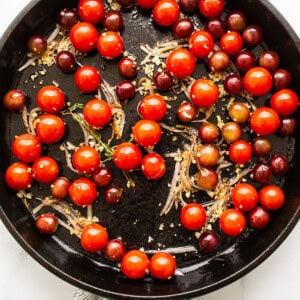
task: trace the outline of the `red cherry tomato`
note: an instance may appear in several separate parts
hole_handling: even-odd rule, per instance
[[[89,101],[84,105],[83,113],[84,117],[84,118],[89,125],[96,128],[100,128],[108,124],[112,116],[112,111],[110,106],[104,101],[100,99],[93,99]]]
[[[273,185],[267,185],[262,188],[259,192],[259,201],[262,206],[269,210],[276,210],[282,207],[285,201],[285,197],[284,193],[280,187]]]
[[[50,113],[56,113],[60,111],[61,111],[65,104],[65,96],[64,94],[58,87],[54,86],[45,86],[40,89],[39,90],[36,96],[36,101],[39,108],[45,112]]]
[[[171,254],[164,252],[158,252],[153,255],[150,260],[150,273],[153,277],[164,280],[165,279],[169,279],[174,275],[176,268],[176,262],[175,258]]]
[[[139,102],[138,107],[139,112],[142,118],[154,121],[158,121],[162,120],[165,116],[167,111],[167,106],[165,101],[163,97],[157,94],[151,94],[146,96]]]
[[[73,203],[79,206],[86,206],[92,204],[96,199],[98,194],[97,189],[95,183],[91,180],[87,178],[79,178],[75,180],[74,180],[69,187],[69,196]]]
[[[148,257],[145,253],[140,250],[129,250],[123,257],[121,261],[121,269],[123,273],[127,278],[134,279],[140,279],[144,277],[149,271],[149,265],[150,263]]]
[[[278,91],[271,96],[270,103],[271,107],[278,113],[281,115],[285,116],[289,115],[293,113],[297,110],[299,102],[299,100],[298,96],[293,90],[289,89],[283,89]]]
[[[101,78],[101,76],[99,72],[95,67],[91,66],[84,66],[80,68],[75,72],[74,80],[75,78],[75,83],[80,92],[84,93],[88,93],[96,91],[100,86]]]
[[[229,156],[231,161],[238,164],[243,164],[247,163],[251,160],[252,156],[252,148],[251,144],[246,141],[242,140],[240,140],[233,142],[229,147]]]
[[[118,32],[112,31],[106,31],[99,36],[97,43],[97,48],[100,55],[107,59],[111,59],[119,57],[123,52],[124,48],[124,42],[122,38]]]
[[[198,3],[199,11],[200,9],[201,14],[208,18],[213,18],[218,16],[223,12],[225,5],[225,1],[223,0],[200,0]]]
[[[223,51],[227,54],[231,56],[237,55],[242,49],[243,47],[243,39],[241,35],[237,32],[233,31],[229,31],[223,35],[222,36],[220,40],[220,46]]]
[[[81,240],[80,240],[82,248],[88,252],[95,253],[103,249],[104,249],[108,242],[108,234],[106,229],[101,225],[96,223],[92,223],[92,224],[87,225],[83,230],[81,234]]]
[[[195,68],[196,62],[196,60],[193,54],[189,51],[183,48],[179,48],[170,52],[167,58],[166,63],[166,67],[168,71],[178,78],[185,78],[190,76],[193,72]]]
[[[58,164],[54,158],[47,156],[43,156],[38,158],[34,161],[34,162],[32,166],[32,174],[34,179],[41,183],[50,183],[54,181],[57,177],[59,173],[59,168]]]
[[[214,47],[214,40],[212,36],[208,31],[202,30],[196,30],[198,31],[194,31],[190,37],[189,42],[189,49],[194,56],[198,58],[206,58],[210,54]]]
[[[24,190],[30,187],[33,182],[32,172],[30,167],[28,164],[21,162],[15,162],[8,167],[5,173],[5,179],[7,184],[11,189],[16,190]]]
[[[80,171],[86,173],[90,173],[95,171],[95,170],[99,168],[100,162],[100,156],[98,152],[95,148],[88,146],[79,146],[81,147],[77,148],[72,157],[72,163],[74,167],[75,168]]]
[[[252,114],[250,118],[250,124],[251,130],[253,130],[256,134],[263,135],[263,136],[272,134],[276,132],[280,125],[280,119],[277,112],[273,109],[268,107],[260,107],[255,110]]]
[[[120,144],[114,149],[113,156],[113,161],[116,166],[120,169],[124,171],[130,171],[136,168],[141,164],[142,158],[142,154],[140,149],[135,144],[127,142],[125,142]]]
[[[238,183],[232,190],[231,194],[232,200],[234,207],[242,211],[248,211],[254,208],[256,205],[258,201],[258,193],[255,187],[247,183]]]
[[[96,48],[98,36],[98,32],[94,25],[88,22],[79,22],[72,26],[72,27],[69,34],[70,40],[73,45],[75,49],[81,52],[89,52]]]
[[[180,213],[180,219],[181,223],[186,229],[191,230],[197,230],[199,229],[205,224],[206,220],[206,211],[202,205],[198,203],[189,203],[183,207]]]
[[[39,117],[36,122],[36,133],[40,141],[46,144],[52,144],[56,143],[61,140],[64,135],[65,131],[65,124],[61,118],[56,115],[52,114],[44,114]]]
[[[208,107],[214,104],[215,104],[218,99],[219,95],[218,87],[211,81],[208,79],[203,78],[195,81],[192,85],[190,90],[190,94],[191,100],[196,106],[201,107]]]
[[[80,0],[78,4],[78,8],[77,10],[79,15],[82,20],[93,24],[98,24],[102,19],[105,11],[103,1],[101,0]]]
[[[35,160],[41,155],[42,151],[42,145],[39,139],[35,136],[31,134],[27,133],[19,135],[15,138],[12,144],[12,151],[15,156],[20,160],[27,163],[33,162]]]
[[[157,180],[159,179],[165,174],[166,170],[166,166],[165,161],[162,156],[156,153],[150,153],[148,154],[147,154],[143,157],[141,165],[141,169],[143,173],[148,179]]]
[[[226,234],[230,236],[236,236],[242,233],[246,226],[246,218],[242,211],[235,209],[231,208],[226,210],[221,214],[219,221],[220,227],[222,231]]]
[[[145,9],[149,9],[153,8],[158,1],[159,0],[137,0],[136,3],[141,7]]]
[[[178,4],[175,0],[159,0],[154,6],[153,11],[152,9],[153,18],[156,24],[161,25],[159,26],[167,27],[172,25],[176,22],[179,17],[180,13],[180,8]]]

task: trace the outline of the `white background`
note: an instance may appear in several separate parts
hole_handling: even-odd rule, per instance
[[[300,251],[299,241],[300,227],[299,222],[298,224],[282,245],[264,262],[254,270],[239,280],[217,291],[211,293],[198,299],[213,300],[228,299],[233,300],[264,300],[268,299],[277,300],[294,300],[299,299]],[[0,221],[0,300],[14,300],[18,299],[27,300],[70,300],[74,298],[75,287],[63,281],[51,273],[31,258],[18,244]],[[13,0],[11,1],[0,1],[0,36],[18,13],[30,0]],[[283,15],[298,34],[300,37],[300,30],[299,11],[295,6],[297,2],[290,0],[273,0],[269,2],[274,4]]]

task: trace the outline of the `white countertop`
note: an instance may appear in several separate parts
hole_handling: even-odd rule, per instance
[[[298,239],[300,235],[300,225],[299,222],[292,232],[284,242],[270,257],[254,270],[239,280],[217,291],[211,293],[200,299],[211,300],[229,299],[232,300],[264,300],[268,299],[277,300],[294,300],[299,299],[300,257],[299,252],[300,248]],[[0,253],[0,300],[14,300],[18,299],[27,300],[68,300],[75,299],[74,296],[78,292],[77,288],[65,282],[51,273],[29,256],[12,237],[0,220],[0,234],[1,238]],[[13,0],[11,1],[0,1],[0,36],[17,14],[30,0]],[[300,30],[299,11],[295,7],[295,0],[272,0],[271,2],[278,8],[300,37]],[[87,295],[79,299],[90,299]]]

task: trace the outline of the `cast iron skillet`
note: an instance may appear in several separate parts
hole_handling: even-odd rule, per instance
[[[279,151],[282,145],[288,143],[289,147],[285,153],[292,162],[284,183],[284,189],[286,196],[286,203],[282,209],[274,214],[271,225],[259,232],[247,232],[241,237],[236,239],[224,238],[218,252],[210,255],[192,256],[182,260],[180,264],[187,273],[183,276],[176,276],[168,281],[158,281],[148,277],[143,280],[131,281],[124,278],[121,274],[110,268],[107,262],[97,255],[89,255],[83,252],[77,240],[61,229],[52,237],[41,236],[34,226],[34,220],[17,197],[5,184],[3,176],[6,168],[14,159],[11,154],[10,146],[14,136],[24,131],[18,114],[9,114],[1,107],[1,139],[0,155],[1,172],[0,189],[1,193],[0,206],[0,215],[5,225],[14,237],[28,253],[49,270],[66,281],[96,294],[117,298],[148,299],[184,298],[206,294],[236,280],[254,268],[270,255],[284,240],[298,221],[300,213],[300,183],[299,128],[295,134],[295,139],[280,139],[275,146]],[[16,72],[26,52],[26,40],[30,35],[39,33],[46,34],[53,30],[57,13],[60,9],[76,5],[66,0],[33,0],[22,12],[8,29],[2,38],[0,44],[0,98],[11,88],[18,87],[25,90],[29,97],[29,106],[34,106],[34,95],[39,87],[39,83],[23,84],[33,71],[29,69],[21,73]],[[166,183],[158,187],[142,181],[136,192],[126,191],[127,202],[119,207],[116,214],[112,216],[110,209],[104,205],[95,212],[105,224],[109,224],[111,236],[125,236],[131,247],[139,247],[157,225],[162,222],[158,216],[159,211],[157,203],[166,195]],[[274,7],[267,1],[227,1],[229,7],[245,10],[250,23],[256,23],[262,26],[265,38],[263,46],[277,51],[281,59],[281,66],[287,68],[293,75],[293,88],[300,94],[299,82],[300,74],[300,42],[291,28]],[[129,11],[124,11],[124,17],[130,19],[134,26],[125,25],[125,29],[122,33],[125,39],[132,41],[126,45],[127,51],[143,56],[138,46],[146,35],[149,44],[161,39],[167,32],[160,30],[153,30],[149,22],[149,13],[143,11],[136,20]],[[58,79],[69,100],[76,99],[87,100],[91,95],[81,96],[67,77],[55,68],[51,68],[43,79],[45,83],[51,84],[53,78]],[[103,77],[109,80],[113,84],[120,80],[113,66],[114,62],[103,61],[98,56],[90,55],[85,61],[100,66]],[[153,232],[162,243],[178,246],[192,241],[183,229],[178,229],[178,239],[172,238],[173,230],[168,230],[162,235],[158,232]],[[137,118],[135,111],[136,100],[129,104],[129,118]],[[178,219],[178,212],[173,212],[167,216],[164,222],[168,224]],[[79,130],[71,124],[67,135],[76,142],[80,141],[80,136],[71,136],[69,132]],[[168,149],[168,141],[158,148],[162,152]],[[122,182],[122,176],[116,175],[116,182]],[[47,188],[42,188],[41,194],[47,194]],[[136,226],[129,225],[138,219]],[[299,111],[294,117],[299,120]],[[44,151],[53,151],[51,147]]]

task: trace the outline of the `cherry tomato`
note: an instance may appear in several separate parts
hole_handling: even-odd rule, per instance
[[[141,7],[145,9],[149,9],[153,8],[158,1],[159,0],[136,0],[136,3]]]
[[[127,278],[134,279],[140,279],[144,277],[149,271],[149,267],[150,263],[148,257],[145,253],[140,250],[135,250],[135,249],[127,252],[123,257],[121,261],[121,269],[123,273]]]
[[[57,177],[59,173],[59,168],[58,164],[54,158],[47,156],[43,156],[38,158],[34,161],[34,162],[32,166],[32,174],[34,179],[41,183],[50,183],[54,181]]]
[[[159,26],[167,27],[172,25],[178,20],[180,13],[180,8],[178,4],[175,0],[159,0],[154,6],[152,12],[153,18],[156,24],[161,25]]]
[[[272,87],[272,80],[273,82],[272,76],[268,70],[262,67],[254,67],[250,69],[249,69],[244,76],[244,86],[247,91],[251,94],[255,96],[261,96],[268,93]]]
[[[33,162],[35,160],[41,155],[42,151],[42,145],[39,139],[35,136],[29,133],[25,133],[20,135],[15,138],[12,144],[12,151],[15,156],[20,160],[27,163]]]
[[[270,101],[270,105],[275,111],[281,115],[285,116],[289,115],[293,113],[297,110],[299,102],[299,100],[298,96],[293,90],[289,89],[283,89],[278,91],[272,95]]]
[[[45,86],[40,89],[39,90],[36,96],[36,101],[41,110],[48,113],[56,113],[60,111],[61,111],[65,104],[65,96],[64,94],[58,87],[54,86]]]
[[[124,242],[120,238],[116,238],[116,239],[109,240],[105,248],[104,249],[104,254],[106,258],[110,260],[115,262],[120,261],[125,254],[126,252],[126,246]]]
[[[84,106],[83,113],[84,118],[89,125],[96,128],[100,128],[108,124],[112,116],[112,111],[110,106],[104,101],[100,99],[92,99],[87,102]]]
[[[150,120],[144,120],[144,119],[137,122],[136,122],[132,129],[133,135],[133,137],[137,144],[141,146],[146,148],[155,146],[159,141],[161,137],[162,133],[161,127],[160,126],[157,122]]]
[[[101,0],[80,0],[78,4],[78,8],[77,10],[79,15],[82,20],[93,24],[98,24],[102,19],[105,11],[103,1]]]
[[[241,210],[242,211],[248,211],[254,208],[256,205],[258,201],[258,193],[255,187],[254,186],[247,183],[238,183],[232,190],[231,194],[232,200],[234,207]]]
[[[135,144],[127,142],[125,142],[120,144],[114,149],[113,156],[113,161],[116,166],[120,169],[124,171],[128,171],[132,170],[136,168],[141,164],[142,158],[142,154],[140,149]]]
[[[92,204],[96,199],[98,194],[96,186],[94,182],[87,178],[79,178],[75,180],[74,180],[69,187],[69,195],[72,202],[79,206],[86,206]]]
[[[88,252],[95,253],[103,249],[107,245],[108,241],[108,234],[106,229],[101,225],[96,223],[92,223],[84,227],[81,234],[81,238],[80,240],[82,248]]]
[[[113,173],[111,169],[107,167],[103,166],[101,166],[93,173],[92,178],[96,185],[101,188],[110,185],[113,179]]]
[[[252,148],[251,144],[246,141],[242,140],[240,140],[233,142],[229,147],[229,156],[231,161],[238,164],[243,164],[247,163],[251,160],[252,156]]]
[[[66,177],[60,176],[62,177],[57,177],[51,184],[50,189],[51,187],[51,195],[55,198],[60,199],[64,199],[68,194],[68,190],[71,183],[69,179]]]
[[[170,254],[166,252],[158,252],[153,255],[150,260],[150,273],[153,277],[164,280],[165,279],[169,279],[174,275],[176,268],[176,261],[174,257]]]
[[[196,30],[198,31],[194,31],[190,37],[189,42],[189,49],[192,54],[196,57],[199,58],[206,58],[210,54],[214,47],[214,40],[212,36],[208,31],[202,30]]]
[[[242,49],[243,45],[243,39],[241,35],[237,32],[233,31],[228,31],[221,37],[220,42],[220,46],[222,50],[226,53],[231,56],[237,55]]]
[[[219,94],[218,88],[212,81],[208,79],[203,78],[195,81],[192,85],[190,90],[190,94],[191,100],[196,106],[201,107],[208,107],[214,104],[218,100]]]
[[[12,89],[5,93],[5,94],[2,99],[2,103],[6,110],[10,111],[11,112],[19,112],[25,107],[27,98],[26,94],[21,90],[19,89]]]
[[[93,172],[97,169],[99,168],[100,162],[100,156],[97,150],[94,148],[90,146],[80,146],[80,147],[76,149],[72,157],[72,163],[75,168],[80,171],[85,173],[89,173]]]
[[[183,207],[180,213],[180,219],[181,223],[184,227],[185,228],[189,230],[197,230],[199,229],[205,224],[206,220],[206,211],[202,205],[198,203],[189,203]]]
[[[46,144],[52,144],[56,143],[61,140],[64,135],[65,131],[65,124],[62,119],[58,116],[53,114],[44,114],[39,117],[36,121],[35,130],[36,128],[36,133],[40,141]]]
[[[122,53],[124,49],[124,42],[122,38],[118,32],[112,31],[106,31],[99,36],[97,43],[97,48],[100,55],[107,59],[111,59],[119,57]]]
[[[231,208],[229,208],[222,213],[219,220],[219,224],[222,231],[226,234],[230,236],[236,236],[242,233],[246,226],[246,218],[244,214],[239,210]]]
[[[259,201],[262,206],[269,210],[276,210],[282,207],[285,201],[285,196],[283,191],[280,187],[273,185],[269,185],[262,187],[258,194],[259,198]]]
[[[148,179],[157,180],[159,179],[165,174],[166,170],[166,166],[165,161],[162,156],[156,153],[149,153],[144,156],[141,163],[141,169],[143,173]]]
[[[263,135],[263,136],[272,134],[277,131],[280,125],[280,119],[277,112],[273,109],[268,107],[262,106],[264,107],[257,108],[252,114],[250,118],[250,124],[251,130],[253,130],[256,134]]]
[[[165,101],[163,97],[157,94],[151,94],[146,96],[139,102],[138,107],[139,112],[142,118],[154,121],[158,121],[162,120],[165,116],[167,111],[167,106]]]
[[[5,179],[7,184],[11,189],[16,190],[24,190],[30,187],[33,182],[33,178],[31,169],[29,165],[25,163],[21,162],[15,162],[8,167],[5,173]]]
[[[213,18],[218,16],[223,12],[225,5],[225,1],[223,0],[200,0],[198,3],[199,11],[200,9],[201,14],[208,18]]]
[[[193,72],[195,68],[196,62],[196,60],[193,54],[189,51],[183,48],[177,48],[179,49],[172,50],[169,54],[166,61],[166,67],[169,72],[174,76],[178,78],[185,78],[190,76]]]
[[[86,22],[79,22],[72,26],[72,27],[69,34],[70,40],[73,45],[75,49],[81,52],[89,52],[96,48],[98,36],[98,32],[94,25],[90,23]]]
[[[83,66],[78,69],[75,73],[74,79],[77,87],[82,93],[88,93],[96,91],[100,86],[101,78],[101,76],[99,72],[95,67],[91,66]]]
[[[46,213],[39,215],[35,221],[35,225],[36,227],[39,231],[41,233],[50,235],[53,234],[57,231],[58,227],[58,220],[56,216],[52,213]]]

